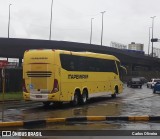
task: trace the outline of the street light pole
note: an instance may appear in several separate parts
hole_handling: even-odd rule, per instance
[[[154,18],[157,16],[150,17],[152,18],[152,38],[153,40],[153,36],[154,24]],[[153,56],[153,41],[152,43],[152,58]]]
[[[50,29],[49,40],[51,40],[51,36],[52,24],[52,12],[53,4],[53,0],[52,0],[51,5],[51,11],[50,24]]]
[[[9,4],[9,13],[8,26],[8,38],[9,38],[10,26],[10,6],[13,4]]]
[[[152,28],[153,27],[149,27],[149,37],[148,50],[148,57],[149,55],[150,47],[150,43],[151,39],[150,36],[150,32]]]
[[[103,16],[106,11],[101,12],[102,14],[102,24],[101,37],[101,47],[102,45],[103,33]]]
[[[91,18],[91,27],[90,40],[90,45],[92,41],[92,22],[94,18]]]

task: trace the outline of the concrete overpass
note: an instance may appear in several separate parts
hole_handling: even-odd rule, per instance
[[[30,49],[37,49],[41,48],[52,49],[59,49],[75,51],[87,51],[99,53],[110,54],[114,55],[120,59],[122,64],[128,67],[128,69],[132,71],[136,67],[143,67],[144,69],[153,70],[159,70],[160,72],[160,59],[158,58],[154,58],[140,54],[129,53],[125,51],[118,49],[105,46],[96,45],[90,44],[80,43],[72,42],[60,41],[40,40],[28,39],[8,38],[0,38],[0,57],[15,58],[19,58],[21,63],[22,60],[24,51]]]

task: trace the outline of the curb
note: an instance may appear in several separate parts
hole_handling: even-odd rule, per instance
[[[47,118],[43,120],[24,121],[20,121],[6,122],[0,122],[0,128],[5,127],[29,127],[33,126],[42,125],[44,126],[48,124],[49,123],[53,123],[57,124],[59,123],[64,124],[72,122],[82,122],[93,121],[91,122],[96,121],[160,121],[160,116],[84,116],[80,117],[76,117],[60,118]]]

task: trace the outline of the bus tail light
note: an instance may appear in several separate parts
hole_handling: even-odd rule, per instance
[[[54,79],[53,91],[52,89],[51,93],[55,93],[59,91],[59,89],[58,80],[56,79]]]
[[[29,93],[28,92],[26,88],[25,81],[25,80],[23,78],[23,87],[22,85],[23,92]]]

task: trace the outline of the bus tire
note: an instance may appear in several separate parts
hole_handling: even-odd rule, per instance
[[[47,101],[43,102],[43,106],[45,107],[48,107],[49,106],[51,102]]]
[[[73,100],[71,102],[72,107],[73,106],[77,106],[79,103],[79,93],[75,92]]]
[[[112,98],[116,98],[116,94],[115,93],[111,95]]]
[[[116,97],[118,93],[118,87],[115,87],[114,92],[111,96],[112,98],[116,98]]]
[[[63,102],[59,101],[61,102],[53,102],[53,106],[57,107],[61,107],[63,104]]]
[[[87,90],[83,90],[83,92],[81,96],[81,104],[86,104],[87,103],[88,95]]]

